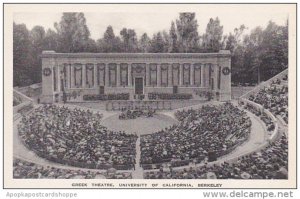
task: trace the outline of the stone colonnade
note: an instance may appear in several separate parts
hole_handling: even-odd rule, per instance
[[[149,87],[170,87],[174,86],[197,87],[209,87],[209,70],[212,70],[213,66],[211,63],[186,63],[182,64],[178,63],[164,63],[160,64],[152,63],[96,63],[89,63],[85,64],[77,63],[74,64],[64,63],[60,65],[52,67],[53,79],[53,84],[54,92],[57,92],[68,89],[83,89],[98,88],[99,86],[112,87],[133,87],[135,77],[144,77],[144,86]]]
[[[229,51],[221,51],[217,53],[57,53],[53,51],[44,51],[42,55],[42,70],[43,74],[42,79],[43,96],[44,102],[53,102],[54,96],[61,96],[64,90],[66,92],[80,91],[85,95],[92,94],[107,93],[115,93],[144,94],[152,92],[167,93],[193,93],[198,89],[210,90],[219,96],[224,101],[231,100],[231,76],[230,74],[231,56]]]

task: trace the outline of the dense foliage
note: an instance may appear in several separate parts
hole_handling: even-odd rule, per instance
[[[151,92],[147,94],[149,95],[148,96],[149,100],[159,100],[157,99],[162,100],[183,100],[192,99],[192,94],[184,93],[161,93],[155,92]]]
[[[110,94],[102,94],[96,95],[98,94],[92,95],[93,94],[85,95],[83,96],[83,100],[89,101],[102,100],[100,101],[111,100],[129,100],[130,94],[128,93],[119,93],[113,94],[114,93]]]

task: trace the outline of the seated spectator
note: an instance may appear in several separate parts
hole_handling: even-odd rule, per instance
[[[153,117],[156,111],[151,109],[147,110],[142,110],[138,109],[134,110],[129,110],[123,109],[121,114],[119,115],[119,119],[123,120],[130,119],[135,119],[139,117]]]

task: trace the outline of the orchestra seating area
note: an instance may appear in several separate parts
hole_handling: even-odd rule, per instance
[[[145,117],[143,118],[147,117],[145,118],[153,117],[156,111],[154,110],[132,110],[134,111],[124,109],[119,116],[119,119],[122,120],[135,119],[141,117]]]

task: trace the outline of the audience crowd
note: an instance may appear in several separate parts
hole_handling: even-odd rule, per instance
[[[37,165],[37,164],[22,160],[16,158],[13,162],[13,177],[19,179],[21,178],[26,179],[24,178],[31,179],[39,179],[43,178],[52,179],[96,179],[104,178],[111,179],[128,179],[132,178],[132,176],[130,172],[119,173],[107,171],[99,172],[101,171],[82,170],[78,170],[64,169],[47,166]]]
[[[144,172],[144,178],[149,179],[217,179],[288,179],[288,140],[286,136],[282,134],[282,137],[272,144],[271,144],[266,148],[258,152],[255,152],[249,155],[244,156],[235,161],[231,163],[225,162],[218,165],[214,165],[208,166],[208,164],[204,164],[203,166],[186,168],[177,170],[172,168],[173,167],[165,168],[162,167],[157,171]]]
[[[191,109],[176,112],[176,116],[180,122],[180,123],[155,133],[141,136],[141,163],[144,168],[145,164],[157,164],[169,162],[186,161],[187,159],[187,164],[191,161],[196,162],[200,162],[207,158],[209,153],[211,152],[215,153],[216,158],[228,153],[248,138],[251,129],[251,121],[244,111],[241,110],[229,103],[228,103],[217,106],[211,106],[207,105],[197,110]]]
[[[288,123],[288,87],[286,84],[282,83],[287,80],[287,76],[286,76],[281,79],[277,79],[272,81],[270,85],[263,88],[256,93],[250,96],[249,100],[253,101],[256,103],[260,104],[274,114],[274,115],[279,116],[287,123]]]
[[[141,117],[153,117],[156,111],[154,110],[148,109],[150,110],[142,110],[136,109],[138,110],[122,110],[121,114],[119,115],[119,119],[124,120],[131,119],[135,119]]]
[[[34,110],[32,114],[23,117],[18,127],[20,137],[23,142],[29,149],[34,151],[38,155],[51,161],[69,165],[87,168],[107,169],[112,167],[123,170],[128,169],[132,169],[135,163],[135,157],[136,153],[135,144],[138,136],[131,134],[127,134],[124,132],[114,132],[101,125],[100,122],[102,115],[98,113],[95,114],[88,110],[82,110],[77,108],[73,109],[54,105],[44,105]]]

